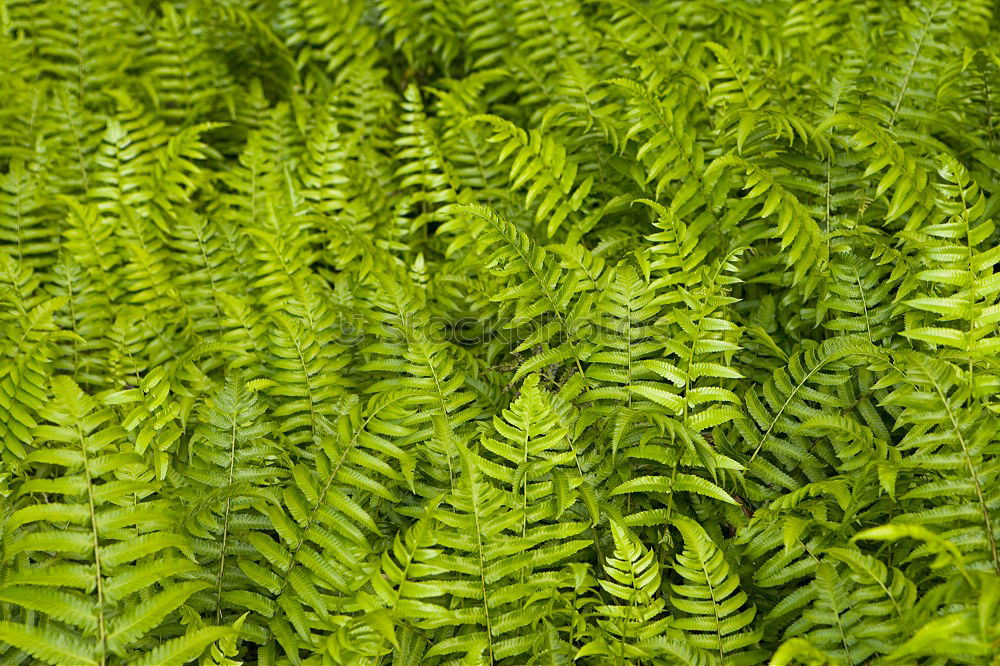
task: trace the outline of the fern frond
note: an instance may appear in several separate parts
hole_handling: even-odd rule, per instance
[[[754,606],[747,603],[748,597],[740,588],[739,577],[732,573],[722,553],[701,526],[687,518],[675,517],[672,522],[680,532],[684,541],[684,550],[678,554],[674,570],[686,583],[670,584],[674,594],[670,603],[685,615],[671,624],[674,628],[691,631],[687,640],[697,646],[717,653],[721,663],[754,663],[760,655],[746,648],[759,642],[759,634],[753,629],[749,629],[756,612]]]

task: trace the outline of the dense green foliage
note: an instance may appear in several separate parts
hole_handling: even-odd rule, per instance
[[[999,664],[1000,645],[1000,162],[1000,3],[978,0],[0,0],[0,665],[510,665]]]

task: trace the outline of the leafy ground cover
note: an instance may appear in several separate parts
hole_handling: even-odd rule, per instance
[[[0,665],[515,665],[996,664],[1000,649],[1000,231],[1000,6],[990,0],[546,0],[0,0]]]

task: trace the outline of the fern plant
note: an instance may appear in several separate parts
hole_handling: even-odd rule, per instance
[[[0,663],[7,665],[509,666],[535,664],[650,666],[1000,664],[1000,192],[1000,7],[991,0],[549,0],[0,0],[0,509]]]

